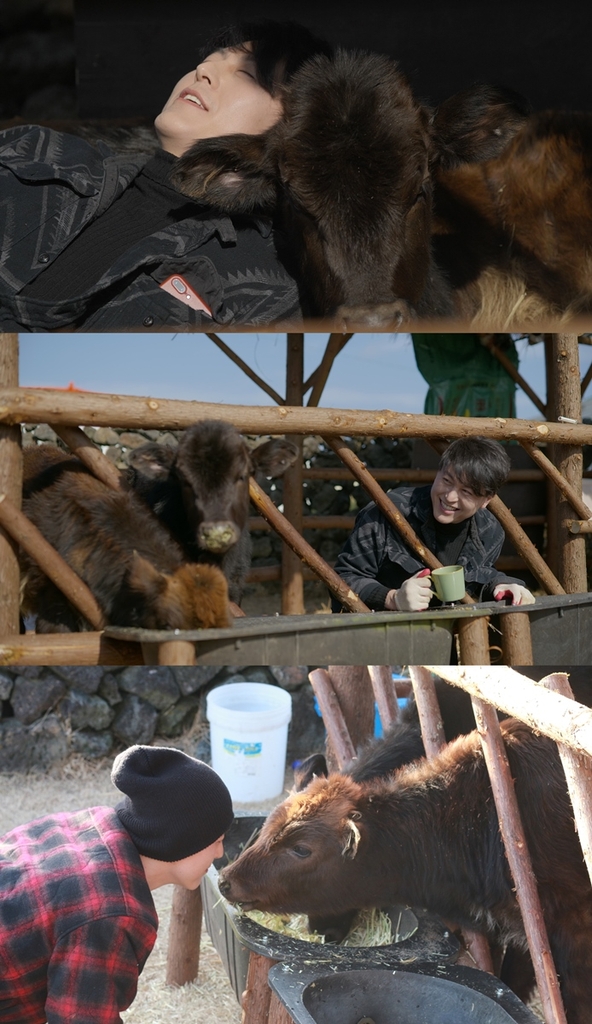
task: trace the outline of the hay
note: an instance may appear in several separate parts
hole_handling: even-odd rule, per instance
[[[358,912],[354,927],[340,945],[351,947],[369,946],[373,947],[387,945],[393,941],[391,920],[387,913],[377,909],[369,909]],[[247,917],[264,927],[279,934],[292,938],[313,943],[324,944],[325,936],[308,930],[308,919],[306,915],[283,915],[253,910],[245,912]]]

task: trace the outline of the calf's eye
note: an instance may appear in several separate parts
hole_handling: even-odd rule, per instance
[[[310,856],[312,852],[310,848],[301,845],[297,845],[292,848],[292,852],[297,856],[301,858],[306,858]]]

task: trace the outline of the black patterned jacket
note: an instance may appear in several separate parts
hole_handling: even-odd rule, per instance
[[[277,257],[271,223],[254,219],[248,227],[237,227],[230,218],[206,208],[137,242],[121,255],[95,285],[77,297],[58,303],[21,296],[19,292],[51,263],[80,231],[113,203],[137,175],[150,155],[116,155],[102,142],[92,145],[83,139],[37,126],[19,126],[0,132],[0,331],[43,331],[69,329],[88,331],[209,329],[231,324],[253,325],[301,319],[297,286]],[[184,276],[213,312],[213,320],[162,289],[159,285],[174,273]],[[253,251],[257,252],[257,265],[253,265]]]
[[[406,545],[401,537],[388,522],[373,501],[358,513],[353,531],[337,560],[335,570],[348,585],[373,610],[384,610],[384,602],[389,591],[400,587],[404,581],[426,566]],[[469,532],[458,559],[458,564],[463,565],[467,593],[480,600],[492,600],[494,586],[504,582],[524,585],[522,580],[510,577],[496,569],[494,564],[500,554],[505,537],[503,529],[493,514],[486,508],[481,508],[471,518]],[[416,533],[423,539],[430,550],[434,551],[436,538],[430,516],[431,504],[430,494],[431,485],[417,487],[400,487],[389,491],[388,495]],[[340,611],[340,605],[334,598],[333,611]]]

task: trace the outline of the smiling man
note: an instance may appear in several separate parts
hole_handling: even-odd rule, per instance
[[[194,891],[215,858],[223,854],[222,839],[234,816],[228,788],[210,766],[173,748],[136,745],[126,749],[115,758],[111,778],[124,797],[115,807],[99,806],[71,813],[51,814],[23,825],[0,837],[0,1020],[6,1024],[121,1024],[121,1014],[136,996],[138,977],[155,942],[158,920],[151,891],[170,882]]]
[[[395,488],[387,494],[421,539],[444,565],[463,565],[467,592],[479,600],[501,600],[508,597],[514,605],[532,603],[534,599],[521,580],[506,576],[495,568],[505,537],[502,527],[486,506],[507,479],[511,462],[499,442],[480,437],[460,438],[450,445],[442,456],[437,474],[431,486]],[[372,501],[359,513],[352,533],[335,566],[335,570],[348,585],[372,610],[423,611],[432,599],[430,574]],[[333,601],[333,611],[341,611],[341,606]]]
[[[0,205],[3,235],[3,257],[0,269],[0,331],[190,329],[232,324],[265,324],[301,318],[298,286],[285,266],[271,219],[263,217],[229,217],[180,193],[169,182],[178,158],[197,140],[239,133],[259,136],[282,116],[282,89],[306,59],[318,53],[331,54],[331,46],[296,23],[269,21],[239,25],[223,31],[204,48],[196,65],[176,85],[154,124],[161,147],[155,154],[112,153],[106,145],[38,126],[22,125],[0,132]]]

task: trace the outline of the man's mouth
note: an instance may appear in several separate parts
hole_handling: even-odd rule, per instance
[[[440,498],[440,506],[443,512],[450,513],[455,513],[459,509],[455,506],[450,506]]]
[[[188,101],[204,110],[208,110],[207,106],[201,97],[196,92],[186,89],[181,92],[179,98]]]

